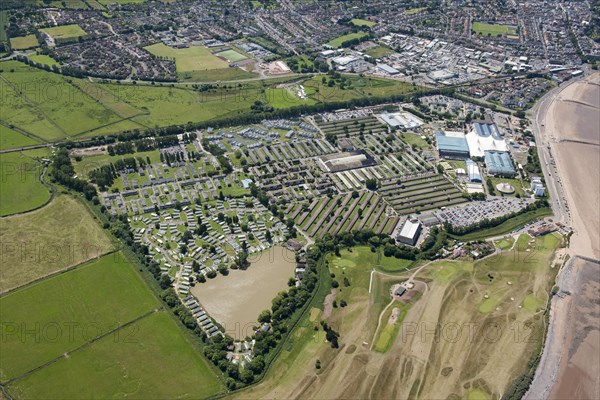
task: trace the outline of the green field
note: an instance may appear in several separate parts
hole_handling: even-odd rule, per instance
[[[350,21],[353,25],[360,26],[366,26],[371,27],[376,25],[377,23],[373,21],[370,21],[362,19],[355,18]]]
[[[11,109],[12,113],[2,114],[1,119],[34,135],[47,140],[56,140],[80,134],[87,131],[120,121],[121,117],[80,90],[60,75],[37,69],[15,61],[1,62],[0,67],[7,71],[1,75],[0,85],[5,92],[5,105]],[[25,85],[33,89],[17,93],[16,89]]]
[[[382,327],[380,327],[373,349],[375,351],[383,353],[388,351],[394,342],[402,324],[404,318],[410,309],[410,305],[398,302],[394,302],[385,312],[382,317]],[[394,308],[399,309],[399,315],[396,321],[391,324],[388,321]]]
[[[2,327],[5,340],[0,358],[0,376],[3,380],[15,378],[62,355],[151,311],[158,306],[158,302],[121,253],[113,253],[63,274],[55,276],[19,290],[1,298],[2,321],[11,322]],[[21,327],[33,327],[38,325],[42,328],[39,338],[29,336]],[[53,326],[52,334],[68,328],[71,323],[75,324],[69,334],[51,336],[49,327],[45,335],[42,327]]]
[[[31,34],[26,36],[20,37],[15,37],[10,39],[11,48],[15,50],[21,50],[33,48],[39,45],[38,41],[35,35]]]
[[[212,54],[209,49],[203,46],[194,46],[187,48],[177,49],[167,46],[163,43],[159,43],[143,48],[147,51],[159,57],[175,60],[177,71],[179,73],[194,71],[199,71],[213,69],[228,68],[229,64],[225,61]]]
[[[344,42],[355,39],[359,39],[363,37],[368,35],[368,33],[364,32],[354,32],[356,33],[351,33],[346,35],[340,36],[334,39],[327,43],[329,45],[335,48],[339,48]]]
[[[0,150],[15,148],[20,148],[24,146],[34,145],[39,143],[39,142],[3,125],[0,124]],[[1,199],[1,193],[0,196]]]
[[[270,88],[265,90],[265,95],[269,103],[275,108],[287,108],[295,106],[304,105],[311,105],[317,102],[308,97],[304,99],[300,98],[297,94],[298,87],[292,87],[290,88]]]
[[[0,240],[3,244],[2,265],[0,272],[0,292],[23,285],[46,275],[83,262],[112,250],[112,243],[84,206],[76,200],[66,195],[60,195],[52,200],[47,206],[29,213],[7,217],[0,219]]]
[[[478,22],[474,22],[472,27],[472,31],[479,35],[488,36],[498,36],[506,34],[511,35],[516,34],[516,30],[510,26],[504,25],[494,24],[490,24]]]
[[[90,171],[97,169],[105,165],[116,162],[118,160],[130,157],[132,155],[117,155],[111,156],[107,154],[100,154],[81,157],[81,161],[72,160],[76,174],[80,177],[87,178]],[[145,160],[148,156],[152,163],[156,164],[160,162],[160,155],[158,150],[151,150],[153,151],[139,152],[135,152],[135,158],[140,157]]]
[[[54,27],[41,29],[41,31],[49,35],[53,39],[55,40],[57,44],[62,43],[66,43],[76,41],[80,38],[84,38],[88,36],[86,32],[77,24],[71,24],[69,25],[58,26]]]
[[[51,67],[54,66],[58,66],[60,65],[58,61],[47,55],[41,54],[38,54],[29,56],[30,60],[39,64],[47,65]]]
[[[384,57],[390,54],[394,53],[395,52],[391,49],[387,47],[378,45],[378,46],[369,49],[365,51],[366,54],[374,58],[379,58]]]
[[[219,56],[226,58],[229,62],[235,62],[247,59],[247,57],[233,50],[227,50],[215,54]]]
[[[413,8],[405,11],[404,14],[408,15],[412,15],[417,14],[422,12],[427,8]]]
[[[47,202],[50,197],[50,191],[40,181],[40,175],[42,171],[42,164],[24,152],[13,152],[0,154],[0,164],[2,169],[2,173],[0,181],[0,216],[2,216],[27,211],[40,206]],[[0,129],[0,133],[4,134],[4,129]]]
[[[9,24],[8,17],[8,12],[5,10],[0,10],[0,42],[6,42],[8,38],[7,34],[8,24]]]
[[[26,377],[11,384],[9,391],[18,397],[31,399],[42,398],[77,399],[86,398],[131,398],[142,399],[175,398],[179,399],[190,398],[194,399],[211,397],[223,390],[223,386],[205,361],[189,343],[171,317],[164,312],[159,312],[146,317],[119,331],[120,335],[112,334]]]

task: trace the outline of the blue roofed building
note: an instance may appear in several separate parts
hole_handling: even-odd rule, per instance
[[[460,132],[441,132],[436,132],[436,137],[437,149],[440,156],[441,157],[452,159],[459,159],[463,160],[469,158],[470,153],[468,143],[464,133]]]
[[[508,177],[514,177],[515,173],[515,168],[508,152],[494,151],[485,151],[485,162],[488,174],[497,176]]]

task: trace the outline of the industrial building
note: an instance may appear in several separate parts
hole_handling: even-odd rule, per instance
[[[470,154],[468,144],[464,133],[460,132],[444,132],[440,131],[435,133],[438,153],[442,157],[452,159],[459,159],[461,160],[469,158]]]
[[[471,132],[469,132],[466,136],[469,148],[470,156],[473,157],[483,158],[486,151],[491,151],[508,152],[508,146],[501,135],[496,125],[491,123],[473,123]]]
[[[496,176],[509,177],[513,177],[515,174],[515,169],[511,159],[509,153],[504,151],[485,151],[485,162],[488,174]]]
[[[422,229],[421,222],[415,219],[408,218],[406,221],[396,239],[399,242],[407,245],[414,246],[417,242]]]
[[[405,112],[397,112],[393,113],[384,113],[379,116],[381,120],[390,126],[394,127],[407,128],[409,129],[418,127],[423,125],[423,121],[419,118],[411,113]]]
[[[377,67],[382,71],[390,75],[396,75],[400,73],[400,71],[392,67],[387,64],[378,64]]]
[[[477,182],[481,183],[482,181],[482,177],[478,167],[477,163],[469,159],[466,160],[467,173],[469,177],[470,182]]]

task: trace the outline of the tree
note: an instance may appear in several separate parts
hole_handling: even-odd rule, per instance
[[[369,190],[374,191],[379,187],[379,182],[374,178],[370,178],[365,181],[366,188]]]
[[[170,287],[171,285],[171,279],[167,274],[163,274],[160,279],[159,283],[161,288],[164,289],[166,289]]]

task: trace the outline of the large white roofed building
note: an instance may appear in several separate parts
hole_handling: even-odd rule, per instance
[[[473,123],[471,132],[466,135],[470,156],[482,158],[485,156],[485,151],[497,151],[504,152],[508,151],[508,146],[499,131],[495,124],[485,123]]]

